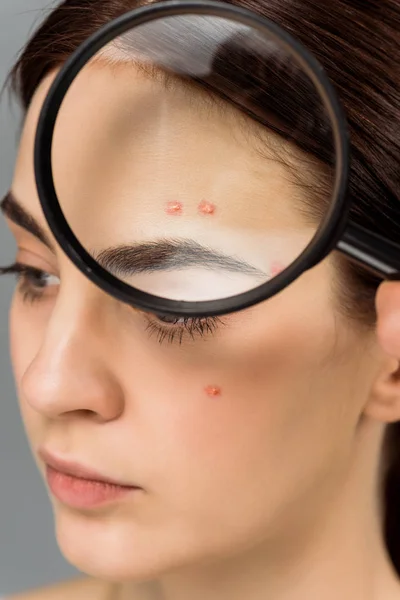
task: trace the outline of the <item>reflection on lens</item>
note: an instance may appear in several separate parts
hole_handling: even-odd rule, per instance
[[[295,54],[280,42],[238,22],[214,16],[182,15],[154,20],[129,31],[103,48],[79,73],[65,97],[56,124],[52,153],[54,182],[62,210],[77,239],[105,269],[135,288],[166,299],[185,301],[217,300],[246,292],[272,280],[298,258],[314,238],[329,209],[333,191],[335,153],[330,121],[318,92]],[[314,184],[329,173],[332,187]],[[318,201],[314,197],[316,186],[321,192]],[[322,161],[313,158],[317,152]]]

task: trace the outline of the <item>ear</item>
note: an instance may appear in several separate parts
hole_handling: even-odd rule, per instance
[[[400,361],[385,355],[382,361],[381,367],[373,384],[365,407],[363,413],[377,421],[387,424],[400,421]]]
[[[383,351],[390,356],[397,358],[400,362],[400,281],[398,282],[385,282],[379,287],[376,298],[377,324],[377,334],[378,340]]]
[[[367,404],[364,410],[364,414],[380,422],[389,423],[400,421],[400,282],[390,283],[385,282],[379,289],[376,297],[377,323],[376,333],[379,346],[378,350],[380,366],[371,389]]]

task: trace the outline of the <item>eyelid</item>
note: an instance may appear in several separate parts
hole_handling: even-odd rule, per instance
[[[4,214],[3,217],[4,220],[16,242],[17,246],[20,246],[21,241],[26,241],[29,245],[33,245],[39,248],[43,252],[49,253],[51,256],[55,256],[54,252],[49,246],[45,244],[37,237],[29,231],[23,227],[22,227],[13,221]]]
[[[58,269],[41,255],[35,252],[30,249],[25,248],[19,245],[18,248],[16,259],[17,262],[26,263],[30,266],[39,270],[42,270],[52,275],[57,276],[59,275]],[[34,264],[30,263],[34,262]]]

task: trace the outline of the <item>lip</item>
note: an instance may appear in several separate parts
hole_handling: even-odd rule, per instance
[[[44,449],[39,449],[38,454],[47,466],[60,473],[74,477],[78,479],[84,479],[89,481],[106,483],[106,484],[129,488],[135,488],[140,487],[133,484],[119,481],[109,478],[92,469],[86,467],[78,463],[57,458]]]
[[[45,450],[41,448],[38,453],[40,457],[44,462],[46,467],[46,479],[51,492],[61,502],[73,508],[82,509],[88,509],[93,508],[114,502],[133,492],[143,489],[131,484],[127,484],[104,476],[96,471],[83,466],[78,463],[66,461],[55,457]]]

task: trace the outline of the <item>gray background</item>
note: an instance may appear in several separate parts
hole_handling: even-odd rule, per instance
[[[50,504],[30,454],[20,419],[9,358],[8,341],[8,309],[14,282],[4,277],[0,282],[0,499],[0,596],[21,591],[75,576],[76,572],[66,564],[59,552],[55,541]],[[0,86],[2,85],[17,53],[27,40],[29,34],[46,15],[50,6],[59,3],[47,0],[0,0]],[[6,93],[0,102],[0,195],[2,198],[11,183],[20,122],[18,110],[10,104]],[[10,235],[0,219],[0,265],[13,260],[14,246]]]

